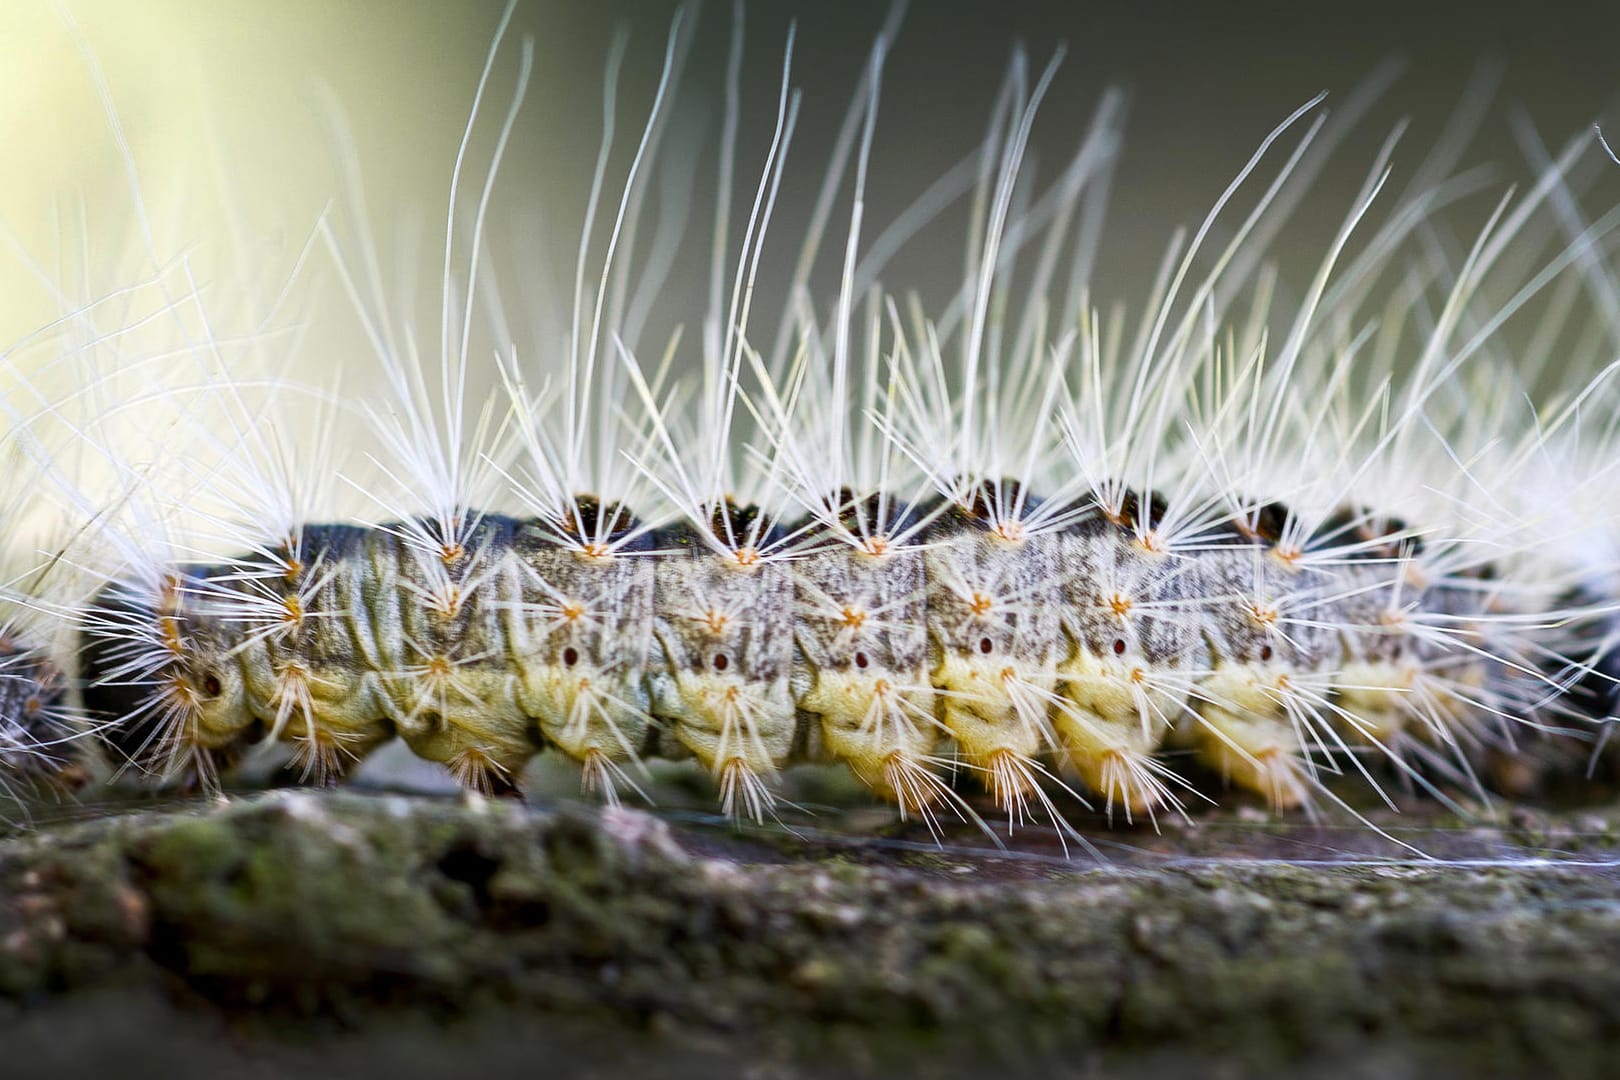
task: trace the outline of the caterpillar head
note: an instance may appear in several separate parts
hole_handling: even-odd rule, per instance
[[[121,764],[126,762],[143,771],[171,777],[181,775],[209,786],[261,728],[248,707],[245,680],[232,652],[235,643],[225,624],[204,615],[196,597],[207,589],[195,571],[174,571],[153,592],[125,584],[106,588],[85,614],[83,636],[84,701],[99,734]]]
[[[210,749],[222,749],[240,741],[257,726],[248,706],[245,682],[240,667],[231,655],[232,640],[213,626],[198,626],[190,632],[183,656],[160,681],[163,691],[173,699],[177,710],[189,715],[189,737],[199,746]]]

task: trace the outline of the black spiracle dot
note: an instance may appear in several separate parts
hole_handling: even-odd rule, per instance
[[[864,669],[868,667],[870,662],[868,656],[863,652],[856,652],[854,656],[854,663],[857,668]]]
[[[562,658],[566,667],[573,667],[579,662],[579,654],[577,649],[572,646],[568,646],[563,651]]]
[[[1113,643],[1112,647],[1113,651],[1116,656],[1121,656],[1125,654],[1127,647],[1126,641],[1116,638]]]
[[[218,697],[223,689],[221,680],[217,674],[211,671],[206,673],[202,681],[202,688],[204,695],[210,698]]]
[[[1262,661],[1267,661],[1271,660],[1274,654],[1273,648],[1269,643],[1261,647],[1259,654]]]
[[[983,654],[989,655],[993,650],[994,646],[990,638],[984,636],[979,643],[979,651]]]
[[[730,661],[728,655],[724,653],[716,653],[713,659],[713,666],[716,671],[723,672],[729,667]]]

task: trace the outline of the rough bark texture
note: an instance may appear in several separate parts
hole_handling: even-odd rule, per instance
[[[897,1071],[960,1076],[1003,1064],[1071,1076],[1176,1075],[1215,1063],[1232,1075],[1599,1075],[1620,1057],[1620,811],[1527,815],[1497,829],[1432,823],[1405,835],[1441,860],[1415,859],[1366,830],[1264,825],[1231,815],[1168,831],[1097,829],[1098,851],[1063,859],[1046,833],[1022,830],[1015,851],[894,832],[824,836],[736,832],[705,821],[570,806],[559,810],[408,795],[281,792],[218,803],[123,808],[40,825],[0,845],[0,1046],[37,1076],[101,1065],[117,1076],[213,1074],[252,1063],[263,1076],[313,1068],[325,1074],[612,1075],[627,1073],[788,1076]]]

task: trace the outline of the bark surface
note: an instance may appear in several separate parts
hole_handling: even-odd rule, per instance
[[[808,1075],[897,1072],[968,1076],[999,1065],[1073,1076],[1175,1075],[1216,1063],[1234,1075],[1600,1075],[1620,1059],[1620,809],[1516,813],[1504,824],[1463,826],[1436,816],[1395,834],[1423,849],[1424,859],[1362,826],[1314,827],[1225,813],[1174,828],[1086,830],[1091,852],[1037,829],[1020,829],[1002,851],[964,831],[939,845],[916,829],[740,832],[701,816],[359,792],[287,791],[216,802],[83,808],[0,841],[0,1043],[35,1076],[117,1067],[116,1075],[208,1075],[249,1063],[268,1076],[291,1072],[504,1075]]]

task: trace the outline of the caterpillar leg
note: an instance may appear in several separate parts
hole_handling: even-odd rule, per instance
[[[1066,758],[1087,789],[1099,794],[1110,817],[1118,806],[1128,822],[1141,815],[1153,819],[1160,809],[1186,814],[1177,787],[1191,790],[1188,784],[1156,758],[1169,727],[1157,705],[1144,700],[1123,716],[1112,710],[1101,712],[1083,691],[1077,695],[1073,683],[1055,712],[1053,722],[1062,741]]]
[[[819,717],[822,745],[828,754],[845,763],[856,776],[877,794],[900,804],[902,811],[918,812],[933,799],[931,785],[918,785],[917,769],[925,769],[939,741],[939,731],[932,713],[933,690],[928,686],[897,686],[882,676],[826,671],[815,673],[812,688],[799,698],[800,708]]]
[[[1261,665],[1222,665],[1215,674],[1197,684],[1198,722],[1194,725],[1192,739],[1201,760],[1234,784],[1265,797],[1275,812],[1307,807],[1311,801],[1311,773],[1299,735],[1277,697],[1279,679],[1286,685],[1287,675]]]
[[[417,707],[396,721],[399,736],[417,756],[442,764],[463,787],[489,794],[509,794],[516,791],[516,781],[538,748],[528,735],[529,726],[520,710],[470,695],[457,700],[420,700]]]
[[[1160,694],[1150,698],[1141,666],[1113,664],[1080,645],[1058,671],[1064,680],[1062,697],[1052,716],[1068,760],[1088,789],[1101,795],[1110,816],[1117,804],[1129,821],[1136,815],[1152,816],[1161,808],[1181,810],[1182,804],[1164,778],[1165,770],[1154,758],[1169,727],[1168,718],[1180,709],[1180,703]]]

